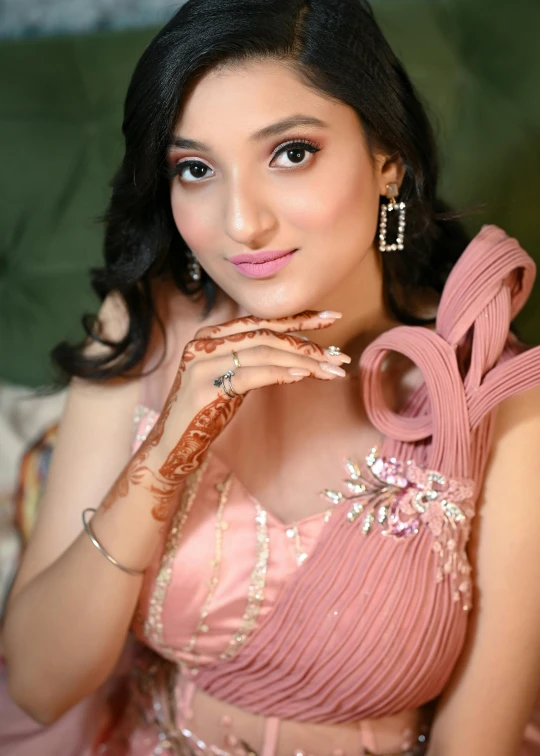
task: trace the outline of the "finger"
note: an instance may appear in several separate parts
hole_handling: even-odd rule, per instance
[[[195,338],[217,338],[233,334],[264,328],[268,328],[281,333],[291,333],[306,330],[315,330],[331,326],[338,319],[343,315],[336,311],[327,310],[322,312],[312,311],[307,311],[291,316],[275,319],[263,319],[253,316],[249,316],[235,319],[219,325],[202,328],[196,333]]]
[[[241,365],[236,366],[231,354],[223,355],[207,361],[205,369],[215,376],[223,375],[230,370],[237,372],[241,367],[255,367],[264,368],[268,366],[274,366],[288,368],[298,368],[307,370],[309,375],[316,378],[327,380],[346,375],[345,371],[339,366],[328,361],[293,352],[289,352],[265,345],[260,345],[242,351],[238,356]]]
[[[229,379],[225,379],[225,386],[229,391],[232,385],[233,393],[242,396],[252,390],[266,386],[282,384],[291,384],[299,382],[306,378],[310,375],[309,371],[301,368],[288,368],[276,366],[267,366],[263,367],[244,367],[237,369],[236,374]],[[218,390],[228,396],[227,392],[222,387]]]
[[[352,358],[340,352],[336,353],[333,348],[324,348],[309,340],[305,340],[290,333],[277,333],[270,329],[262,328],[261,329],[232,334],[211,339],[196,339],[188,344],[184,352],[184,358],[186,362],[196,359],[206,359],[217,356],[230,355],[234,352],[240,355],[247,349],[259,346],[267,346],[279,349],[288,353],[304,355],[322,361],[328,361],[334,364],[350,363]]]

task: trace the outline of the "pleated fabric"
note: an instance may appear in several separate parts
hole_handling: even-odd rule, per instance
[[[196,685],[216,697],[265,716],[321,723],[340,723],[387,716],[423,705],[441,693],[461,652],[469,617],[448,574],[441,574],[440,553],[431,528],[421,525],[413,537],[395,538],[383,535],[384,527],[376,521],[369,536],[347,517],[349,502],[338,503],[307,562],[287,581],[274,604],[233,658],[204,664],[196,675]],[[540,383],[540,347],[526,348],[509,331],[511,322],[526,302],[535,278],[535,263],[519,244],[495,226],[484,226],[462,255],[448,279],[440,303],[435,332],[421,327],[400,326],[380,336],[364,351],[359,369],[367,416],[386,438],[378,454],[405,463],[412,459],[421,469],[437,471],[451,480],[473,480],[473,505],[478,498],[490,449],[495,409],[503,399]],[[381,383],[381,364],[392,349],[405,355],[420,368],[425,380],[399,415],[385,405]]]

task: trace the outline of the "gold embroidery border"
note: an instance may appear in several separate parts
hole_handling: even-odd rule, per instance
[[[220,655],[221,660],[229,659],[237,654],[240,649],[245,643],[256,625],[265,591],[267,570],[269,555],[269,541],[267,522],[267,512],[255,501],[256,515],[256,540],[257,560],[250,577],[247,601],[240,626],[230,639],[228,646]]]
[[[171,578],[174,559],[177,552],[182,532],[208,464],[208,455],[201,465],[195,472],[188,476],[178,509],[173,517],[165,545],[159,569],[149,603],[148,616],[144,624],[144,635],[150,644],[159,650],[164,657],[174,661],[178,661],[176,650],[166,645],[163,636],[163,613],[164,603]]]
[[[224,521],[223,516],[224,511],[232,481],[232,473],[230,473],[224,483],[217,483],[216,488],[220,494],[216,516],[215,531],[215,547],[214,556],[210,564],[213,569],[213,573],[211,577],[207,582],[209,590],[202,608],[198,623],[187,645],[182,649],[183,653],[193,653],[196,658],[199,655],[194,651],[199,634],[209,632],[209,627],[206,621],[219,581],[221,569],[223,540],[224,531],[228,529],[228,523]]]

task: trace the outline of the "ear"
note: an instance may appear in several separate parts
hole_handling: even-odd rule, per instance
[[[397,154],[390,156],[381,154],[377,156],[379,194],[383,196],[387,195],[386,185],[390,184],[396,184],[400,188],[405,174],[405,169],[401,157]]]

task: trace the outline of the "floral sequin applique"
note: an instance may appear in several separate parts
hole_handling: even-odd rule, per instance
[[[470,610],[472,592],[471,569],[466,553],[466,546],[470,531],[470,523],[474,514],[473,498],[474,480],[451,478],[434,470],[425,470],[409,459],[404,463],[394,458],[380,457],[375,446],[368,455],[362,468],[353,460],[347,460],[346,467],[348,478],[344,481],[347,488],[347,493],[326,489],[321,494],[335,505],[347,500],[352,504],[347,516],[351,523],[360,518],[362,531],[366,534],[370,533],[375,522],[379,523],[383,535],[396,538],[406,538],[416,535],[422,525],[427,526],[434,538],[433,549],[438,556],[437,582],[441,582],[448,575],[452,583],[454,601],[461,600],[464,610]]]

